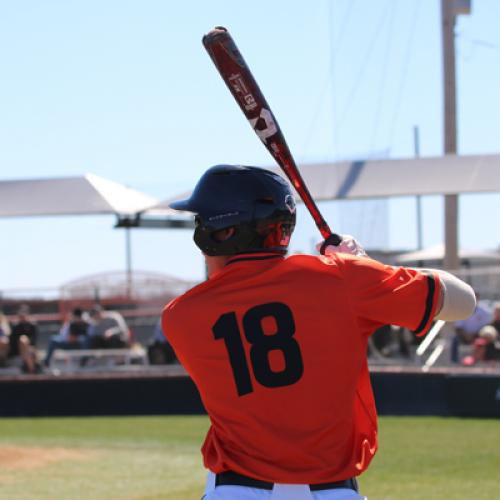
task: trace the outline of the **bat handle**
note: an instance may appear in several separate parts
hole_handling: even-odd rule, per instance
[[[325,255],[325,251],[327,247],[332,245],[335,246],[341,245],[340,244],[342,240],[341,236],[335,233],[332,233],[326,237],[320,248],[320,253],[321,255]]]

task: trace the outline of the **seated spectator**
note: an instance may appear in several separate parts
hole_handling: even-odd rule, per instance
[[[147,348],[148,358],[150,364],[154,365],[174,363],[177,359],[174,351],[163,332],[161,325],[161,319],[156,324],[153,332],[153,336],[151,341]]]
[[[411,358],[411,347],[416,337],[407,329],[394,325],[384,325],[376,330],[368,339],[368,355],[371,359],[398,358]]]
[[[473,365],[479,362],[494,362],[500,359],[500,350],[496,344],[496,340],[498,339],[499,333],[493,325],[485,325],[479,332],[478,338],[474,342],[474,349],[473,354],[464,358],[462,362],[465,365]]]
[[[403,327],[394,326],[396,333],[397,340],[398,344],[398,350],[399,354],[402,358],[411,359],[414,352],[413,347],[416,342],[417,337],[408,329]]]
[[[451,360],[454,364],[459,362],[459,348],[460,344],[472,345],[477,338],[482,327],[490,324],[492,317],[491,313],[479,304],[479,294],[476,294],[476,307],[472,315],[468,318],[455,323],[455,333],[451,343]]]
[[[392,353],[393,342],[391,326],[389,325],[384,325],[376,330],[373,334],[369,339],[368,344],[368,351],[367,353],[368,357],[382,359],[380,358],[390,357]]]
[[[122,348],[130,346],[130,333],[126,323],[122,315],[118,312],[105,310],[99,305],[94,305],[90,311],[90,316],[91,320],[88,332],[88,338],[87,347],[92,349],[107,348]]]
[[[5,367],[7,359],[9,350],[9,339],[11,331],[9,322],[1,309],[0,312],[0,367]]]
[[[479,361],[491,362],[500,360],[500,348],[499,344],[500,336],[500,302],[495,302],[493,309],[493,316],[491,324],[482,327],[479,333],[479,337],[474,343],[474,351],[472,356],[466,357],[463,361],[464,364],[474,364]]]
[[[493,311],[492,326],[494,326],[500,336],[500,302],[497,302],[494,304]]]
[[[18,318],[16,323],[12,325],[11,332],[9,339],[9,350],[8,357],[12,358],[16,356],[20,356],[23,363],[22,367],[23,371],[31,374],[39,372],[40,369],[37,360],[35,345],[37,339],[38,329],[35,323],[29,320],[29,316],[30,310],[28,305],[22,305],[18,311]]]
[[[44,361],[44,364],[47,368],[50,364],[53,353],[56,349],[71,350],[84,348],[87,344],[87,336],[89,324],[83,317],[83,311],[79,308],[74,308],[71,315],[64,323],[58,335],[54,335],[50,340]]]

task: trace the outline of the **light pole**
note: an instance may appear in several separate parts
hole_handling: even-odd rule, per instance
[[[444,127],[444,154],[457,154],[456,91],[455,50],[454,30],[457,15],[470,13],[471,0],[441,0],[442,37],[443,55]],[[458,253],[458,194],[446,194],[445,199],[445,248],[444,265],[445,269],[458,269],[460,264]]]

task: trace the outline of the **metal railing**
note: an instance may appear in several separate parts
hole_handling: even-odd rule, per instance
[[[417,359],[423,360],[423,357],[434,341],[442,330],[446,322],[442,320],[437,320],[429,332],[416,350]],[[435,364],[444,351],[446,344],[446,339],[441,337],[434,346],[434,348],[426,360],[422,365],[422,371],[426,372]]]

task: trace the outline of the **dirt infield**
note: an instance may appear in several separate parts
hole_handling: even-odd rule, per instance
[[[61,462],[80,460],[89,460],[94,455],[91,451],[67,448],[47,448],[27,447],[5,446],[0,448],[0,469],[18,470],[22,469],[26,470],[43,467],[50,464]]]

